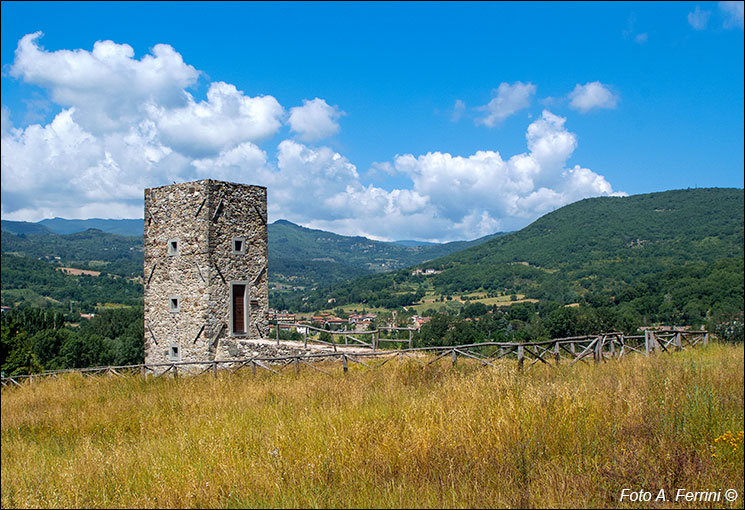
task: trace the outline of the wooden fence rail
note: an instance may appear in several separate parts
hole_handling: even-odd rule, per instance
[[[319,343],[332,346],[336,352],[336,344],[334,341],[334,336],[344,336],[344,345],[348,345],[348,340],[350,339],[359,344],[369,347],[375,352],[380,342],[404,343],[408,342],[409,348],[413,348],[413,333],[417,329],[406,327],[385,327],[381,326],[374,330],[328,330],[304,324],[292,323],[287,323],[275,321],[274,326],[277,345],[279,346],[281,340],[279,334],[281,327],[284,326],[288,329],[294,328],[303,330],[303,337],[304,347],[307,348],[307,342]],[[381,338],[380,331],[408,331],[408,340]],[[331,336],[331,342],[313,338],[308,336],[308,331],[326,332]],[[371,342],[365,342],[352,335],[371,335]]]
[[[358,334],[362,332],[336,332],[350,337],[370,349],[351,352],[340,352],[335,349],[329,352],[270,357],[204,361],[191,361],[82,368],[46,371],[40,374],[1,376],[2,387],[20,386],[41,377],[53,377],[69,373],[79,373],[84,376],[105,375],[112,377],[121,377],[127,374],[139,374],[144,377],[151,376],[156,378],[168,374],[177,378],[181,372],[193,375],[211,372],[216,378],[219,371],[235,373],[244,368],[250,368],[253,375],[260,369],[277,375],[290,365],[299,373],[301,364],[331,376],[329,372],[312,363],[327,360],[342,362],[343,371],[347,373],[349,361],[370,368],[380,367],[393,359],[412,359],[425,366],[447,358],[456,366],[459,357],[476,361],[482,366],[496,367],[494,362],[500,359],[516,359],[518,371],[526,370],[539,363],[555,368],[563,361],[570,365],[591,359],[596,363],[620,359],[631,352],[647,355],[658,353],[670,353],[709,343],[709,333],[705,331],[683,331],[661,332],[645,331],[644,335],[626,336],[617,332],[521,343],[495,342],[486,342],[453,346],[412,347],[398,350],[377,350],[374,342],[367,343],[351,337],[351,333]],[[423,361],[421,354],[434,354],[434,359]],[[335,343],[321,342],[335,347]]]

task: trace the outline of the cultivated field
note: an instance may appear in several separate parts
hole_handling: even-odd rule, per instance
[[[499,368],[477,368],[460,360],[455,370],[447,359],[425,368],[413,361],[392,361],[375,370],[353,365],[345,376],[337,364],[325,368],[336,374],[331,377],[306,367],[297,375],[289,369],[281,374],[241,372],[231,375],[155,379],[66,376],[2,390],[2,507],[596,507],[743,508],[743,346],[712,344],[672,355],[632,356],[616,361],[550,367],[537,365],[518,375],[514,361],[503,361]],[[722,491],[720,502],[673,501],[678,491]],[[652,502],[619,501],[623,489],[652,492]],[[724,499],[724,489],[736,489],[740,497],[730,503]],[[668,501],[654,501],[663,488]]]

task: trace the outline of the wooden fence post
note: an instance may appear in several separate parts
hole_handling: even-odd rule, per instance
[[[457,358],[457,354],[455,349],[454,348],[451,352],[452,364],[454,368],[456,366]]]
[[[709,343],[709,334],[707,331],[704,335],[704,342],[703,340],[704,345],[705,345]]]
[[[554,346],[554,351],[555,361],[557,365],[559,364],[560,360],[560,355],[559,348],[560,350],[559,342],[557,341]]]
[[[409,349],[412,349],[413,347],[413,334],[412,330],[409,330],[408,332],[409,340],[408,345],[409,343]]]
[[[141,374],[144,380],[146,377],[146,369],[145,365],[141,365],[140,370]]]
[[[217,369],[218,371],[217,363],[213,361],[212,363],[212,367],[213,375],[216,379],[217,377]]]
[[[252,360],[251,363],[251,370],[252,376],[256,377],[257,370],[256,366],[256,362]]]
[[[306,326],[304,329],[304,348],[307,349],[307,341],[308,329]]]
[[[277,321],[275,321],[276,343],[278,347],[280,345],[279,332],[279,322]]]
[[[346,373],[348,370],[348,363],[346,354],[345,353],[342,357],[343,371]]]
[[[295,374],[299,374],[299,357],[296,356],[294,359],[294,364]]]
[[[524,348],[522,344],[519,344],[518,347],[517,351],[518,361],[518,371],[522,371],[523,370],[524,360]]]
[[[681,332],[678,332],[675,337],[675,349],[678,351],[682,350],[682,336]]]
[[[645,346],[645,356],[649,356],[650,349],[650,345],[649,330],[645,330],[644,332]]]

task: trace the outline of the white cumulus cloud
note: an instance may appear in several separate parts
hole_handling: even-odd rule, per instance
[[[565,129],[565,119],[544,110],[541,117],[529,125],[526,136],[529,152],[515,155],[505,160],[497,151],[479,151],[467,157],[435,152],[416,157],[410,154],[399,156],[395,159],[395,168],[412,179],[414,191],[426,199],[436,219],[447,221],[436,223],[440,229],[446,224],[444,238],[448,239],[480,236],[485,232],[520,228],[540,215],[584,197],[616,194],[604,177],[588,169],[577,166],[566,168],[566,163],[577,146],[576,136]],[[417,226],[426,229],[426,225]]]
[[[144,179],[135,178],[116,161],[113,150],[121,151],[126,160],[127,152],[126,141],[108,148],[106,140],[98,139],[83,129],[73,119],[75,109],[62,110],[47,126],[32,125],[24,129],[9,128],[0,141],[3,216],[8,219],[39,220],[52,215],[75,218],[88,217],[92,214],[105,217],[138,217],[142,215],[142,194]],[[146,166],[144,152],[137,148],[139,163]]]
[[[618,97],[610,91],[607,86],[598,81],[594,81],[583,85],[577,84],[574,89],[569,95],[570,103],[570,107],[584,113],[596,108],[607,109],[614,109],[618,102]]]
[[[335,134],[339,131],[339,125],[337,121],[346,112],[340,111],[338,107],[328,105],[325,100],[318,98],[311,100],[303,100],[303,106],[290,108],[289,123],[292,131],[298,133],[301,140],[310,142],[319,140]]]
[[[210,161],[219,162],[211,167],[215,175],[242,176],[250,183],[253,169],[266,167],[266,156],[255,144],[276,134],[282,126],[284,110],[273,96],[249,97],[230,83],[214,82],[209,85],[205,100],[197,101],[186,89],[194,84],[202,73],[184,62],[180,54],[169,45],[157,44],[149,54],[137,59],[131,46],[107,41],[97,41],[92,49],[46,51],[39,44],[41,32],[25,35],[19,42],[9,74],[23,81],[44,88],[51,101],[61,108],[48,125],[33,124],[17,128],[12,125],[8,108],[2,107],[2,217],[23,220],[38,220],[51,215],[73,218],[89,217],[92,210],[102,217],[141,217],[143,188],[203,177]],[[242,172],[228,163],[235,151],[244,153]]]
[[[187,104],[180,108],[171,109],[161,106],[149,106],[148,111],[150,116],[156,123],[165,143],[184,154],[195,156],[210,155],[247,141],[256,142],[267,138],[278,132],[284,110],[273,96],[251,97],[246,96],[233,85],[222,82],[215,82],[210,85],[207,95],[207,101],[195,102],[189,93]]]
[[[718,3],[720,9],[725,15],[725,19],[722,25],[726,28],[739,28],[743,29],[744,25],[744,20],[745,2],[741,1],[722,1]]]
[[[481,124],[492,127],[500,123],[505,119],[520,110],[529,107],[532,97],[536,91],[536,86],[531,83],[523,83],[519,81],[511,85],[505,82],[501,83],[498,88],[494,91],[495,97],[486,105],[477,108],[477,110],[485,112],[485,116],[476,119],[477,124]]]
[[[465,102],[459,99],[456,99],[451,116],[451,122],[458,122],[465,112],[466,108]]]
[[[306,145],[338,132],[341,110],[318,97],[290,110],[287,126],[297,139],[280,138],[275,155],[269,156],[262,144],[280,133],[286,110],[271,95],[247,96],[233,84],[217,81],[209,84],[205,99],[199,100],[186,90],[202,75],[168,45],[156,45],[151,54],[137,59],[129,45],[97,41],[92,51],[76,50],[47,51],[38,46],[39,32],[21,38],[10,72],[17,78],[45,89],[58,110],[50,123],[14,127],[8,108],[2,107],[1,167],[2,214],[5,219],[37,221],[45,217],[142,217],[144,188],[191,180],[210,178],[268,186],[269,220],[284,218],[310,227],[381,239],[413,239],[444,241],[482,236],[497,231],[521,228],[544,213],[584,197],[617,194],[603,175],[569,162],[577,146],[577,136],[566,128],[566,119],[546,111],[526,127],[526,152],[505,157],[493,149],[462,156],[438,151],[418,155],[403,154],[375,164],[371,174],[396,178],[397,186],[374,185],[360,175],[354,163],[332,148]],[[528,105],[537,88],[529,83],[501,84],[494,99],[484,107],[483,125],[493,125]]]
[[[704,30],[707,26],[711,13],[711,11],[707,10],[701,10],[700,6],[697,5],[694,11],[690,12],[687,18],[690,25],[696,30]]]
[[[115,130],[127,125],[140,117],[145,104],[151,103],[172,107],[183,105],[187,99],[184,89],[197,81],[199,72],[191,66],[184,63],[182,57],[169,45],[159,44],[152,48],[152,54],[136,60],[131,46],[110,41],[99,41],[95,43],[92,51],[80,50],[62,50],[48,52],[39,47],[38,42],[42,32],[25,35],[19,42],[10,74],[27,82],[48,89],[52,100],[63,107],[75,107],[75,120],[87,130],[94,133]]]

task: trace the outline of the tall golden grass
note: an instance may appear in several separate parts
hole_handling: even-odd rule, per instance
[[[352,366],[346,375],[334,364],[334,378],[310,369],[278,375],[244,373],[156,379],[66,376],[2,391],[2,507],[676,507],[743,507],[743,346],[713,345],[672,355],[631,356],[619,361],[554,368],[538,366],[518,375],[514,361],[497,367],[477,368],[461,361],[455,369],[444,359],[424,369],[419,363],[392,361],[377,369]],[[677,490],[708,491],[737,489],[737,501],[710,503],[673,501]],[[619,499],[623,489],[652,491],[655,498],[663,488],[669,501],[635,502]]]

